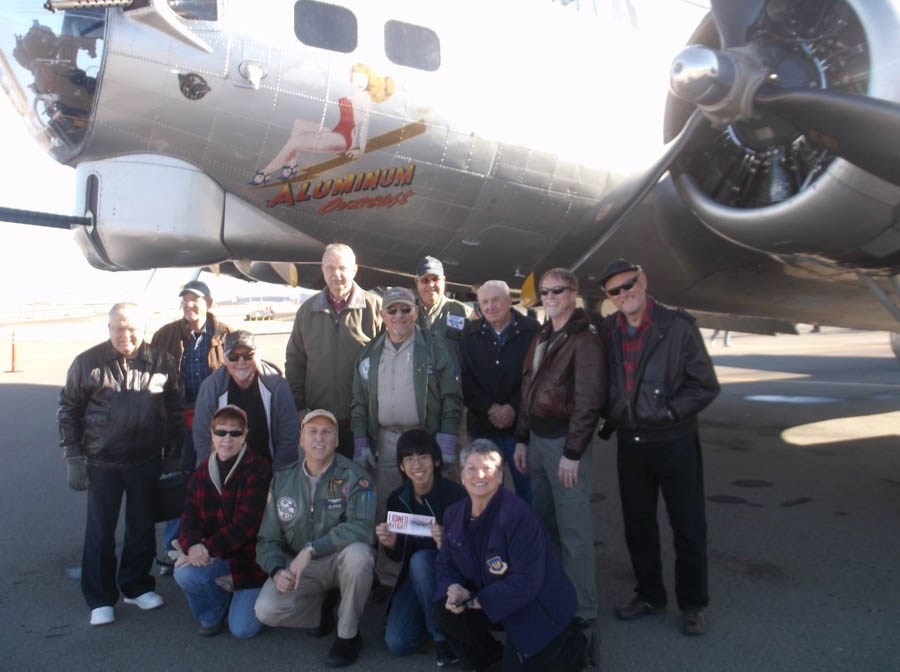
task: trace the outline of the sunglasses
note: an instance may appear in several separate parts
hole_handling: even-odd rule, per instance
[[[396,306],[392,306],[386,309],[386,312],[391,315],[395,315],[399,310],[404,314],[410,314],[412,311],[412,307],[408,305],[404,305],[400,307]]]
[[[250,361],[254,359],[254,354],[250,353],[240,354],[234,353],[227,355],[227,359],[232,362],[236,362],[242,359],[245,361]]]
[[[559,295],[568,290],[572,288],[568,286],[556,286],[551,288],[541,288],[540,291],[541,296],[547,296],[548,294]]]
[[[213,429],[213,434],[218,437],[230,436],[234,438],[239,438],[244,434],[244,430],[231,430],[217,429]]]
[[[623,291],[629,291],[634,287],[638,280],[639,276],[636,275],[630,280],[616,287],[605,290],[609,296],[617,296]]]

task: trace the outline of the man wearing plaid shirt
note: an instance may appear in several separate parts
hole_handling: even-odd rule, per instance
[[[608,370],[607,420],[601,432],[602,438],[618,432],[618,474],[627,545],[637,580],[634,599],[614,611],[620,620],[632,620],[665,612],[667,598],[662,579],[659,536],[656,517],[658,494],[661,490],[674,534],[676,558],[676,597],[682,613],[681,629],[685,635],[701,635],[706,631],[701,611],[708,603],[706,528],[702,462],[696,415],[717,397],[719,387],[713,367],[693,317],[655,302],[647,293],[647,278],[639,265],[620,258],[609,265],[600,280],[605,292],[619,311],[606,319]]]
[[[186,401],[184,417],[186,429],[181,455],[181,468],[188,476],[196,469],[196,454],[191,432],[195,402],[201,383],[224,362],[223,345],[225,335],[230,332],[230,328],[219,321],[209,310],[213,302],[208,284],[198,280],[192,280],[185,284],[179,294],[183,317],[161,327],[152,337],[151,346],[170,353],[178,364]],[[172,541],[178,536],[180,517],[166,522],[165,542],[164,551],[170,550]],[[158,560],[161,575],[171,575],[173,566],[166,556]]]

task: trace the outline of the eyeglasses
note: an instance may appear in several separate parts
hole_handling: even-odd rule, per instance
[[[408,305],[404,305],[399,307],[397,306],[393,306],[386,308],[386,312],[391,315],[395,315],[399,310],[404,314],[410,314],[412,311],[412,307]]]
[[[541,288],[540,291],[541,296],[547,296],[548,294],[559,295],[566,291],[572,288],[568,286],[556,286],[551,288]]]
[[[639,276],[637,275],[630,280],[616,287],[605,290],[609,296],[617,296],[623,291],[629,291],[634,287],[638,280]]]
[[[227,355],[227,359],[231,362],[236,362],[242,359],[245,361],[250,361],[254,359],[254,353],[246,353],[242,354],[232,353]]]
[[[427,465],[433,461],[432,456],[428,455],[414,454],[416,455],[412,455],[406,456],[402,459],[403,466],[412,466],[416,464],[423,464]]]
[[[213,434],[218,437],[222,437],[229,436],[236,438],[240,437],[244,434],[244,430],[231,430],[217,429],[213,429]]]

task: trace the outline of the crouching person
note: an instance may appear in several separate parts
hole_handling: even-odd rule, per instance
[[[267,461],[248,450],[246,442],[248,431],[247,414],[235,405],[227,405],[214,412],[209,428],[213,452],[200,466],[190,480],[178,539],[186,554],[176,559],[174,578],[184,591],[195,618],[200,622],[200,636],[211,636],[223,632],[226,622],[233,636],[243,639],[255,636],[262,627],[254,613],[254,604],[266,577],[255,561],[257,533],[265,507],[271,471]]]
[[[401,434],[397,443],[397,466],[404,479],[404,484],[388,496],[387,511],[421,515],[435,519],[430,528],[431,536],[417,536],[392,532],[385,521],[376,526],[376,534],[388,557],[401,565],[399,577],[388,604],[385,640],[388,648],[394,655],[405,655],[418,650],[429,636],[433,639],[438,667],[456,663],[456,656],[444,637],[434,625],[431,613],[435,588],[435,560],[441,544],[441,526],[445,509],[455,502],[464,498],[466,493],[461,486],[441,475],[441,451],[435,439],[424,430],[414,429]]]
[[[366,472],[344,456],[335,453],[338,442],[338,425],[333,415],[321,408],[306,413],[301,424],[302,460],[274,473],[266,509],[258,535],[257,562],[268,577],[256,602],[256,616],[265,625],[317,629],[319,634],[326,632],[332,615],[321,608],[329,589],[339,588],[341,596],[337,620],[337,636],[326,661],[328,667],[341,667],[355,663],[362,643],[358,631],[358,624],[371,588],[374,564],[375,497],[373,487]]]
[[[469,497],[448,508],[445,514],[441,548],[436,565],[437,583],[433,610],[435,626],[443,632],[463,662],[471,669],[486,669],[502,659],[502,670],[553,670],[557,672],[580,671],[585,664],[586,641],[574,618],[577,602],[574,586],[565,573],[535,512],[522,499],[502,489],[503,463],[499,449],[487,439],[478,439],[460,452],[461,479]],[[507,636],[505,649],[489,632],[501,625]]]

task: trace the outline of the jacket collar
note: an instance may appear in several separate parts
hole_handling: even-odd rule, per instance
[[[365,292],[357,283],[353,282],[350,296],[348,297],[345,309],[362,309],[366,308]],[[328,288],[326,287],[310,300],[313,301],[312,308],[313,311],[326,311],[333,310],[328,295]]]
[[[591,326],[590,318],[582,308],[576,308],[569,320],[562,329],[562,331],[569,334],[576,333],[583,331]],[[547,320],[540,330],[540,340],[545,340],[549,337],[553,330],[552,321]]]
[[[151,362],[151,357],[150,346],[146,340],[142,342],[134,356],[128,359],[129,362],[142,361],[147,362]],[[107,340],[104,345],[103,355],[109,361],[117,361],[124,358],[113,346],[111,340]]]

